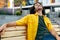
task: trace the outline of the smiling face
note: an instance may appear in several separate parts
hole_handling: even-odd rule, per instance
[[[36,3],[34,6],[36,11],[43,10],[43,8],[41,4],[40,3]]]

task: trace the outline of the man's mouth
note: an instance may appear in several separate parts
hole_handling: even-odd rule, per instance
[[[37,9],[40,10],[42,10],[42,8]]]

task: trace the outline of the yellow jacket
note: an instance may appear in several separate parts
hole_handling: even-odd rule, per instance
[[[38,26],[38,14],[36,12],[35,14],[31,14],[26,16],[21,19],[16,21],[16,24],[20,26],[27,26],[27,40],[35,40],[36,35]],[[48,17],[44,16],[44,19],[47,29],[50,30],[52,29],[52,25]]]

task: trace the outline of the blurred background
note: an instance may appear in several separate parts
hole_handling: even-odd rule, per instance
[[[8,22],[16,20],[23,17],[24,16],[28,14],[30,14],[30,9],[33,5],[33,4],[37,2],[41,2],[44,8],[44,11],[47,17],[48,16],[50,18],[53,24],[60,24],[60,0],[0,0],[0,23],[1,21],[0,25],[6,23],[4,22]],[[11,19],[11,17],[12,17],[12,18]]]

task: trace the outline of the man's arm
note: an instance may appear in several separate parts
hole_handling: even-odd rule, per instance
[[[60,38],[55,30],[52,28],[53,29],[49,30],[52,35],[58,40],[60,40]]]
[[[58,40],[60,40],[60,38],[57,33],[54,29],[51,22],[49,18],[47,18],[47,22],[48,26],[47,27],[50,33]]]
[[[0,35],[3,34],[3,33],[7,27],[9,27],[16,26],[16,22],[11,22],[3,24],[0,28]]]
[[[17,25],[15,21],[11,22],[8,23],[2,25],[5,25],[3,26],[9,27],[16,26]]]
[[[16,26],[16,22],[11,22],[3,24],[0,28],[9,27]]]
[[[10,27],[14,26],[12,27],[17,26],[23,26],[27,25],[27,17],[29,16],[26,16],[16,21],[3,24],[0,28],[0,33],[2,29],[3,30],[8,27]]]

